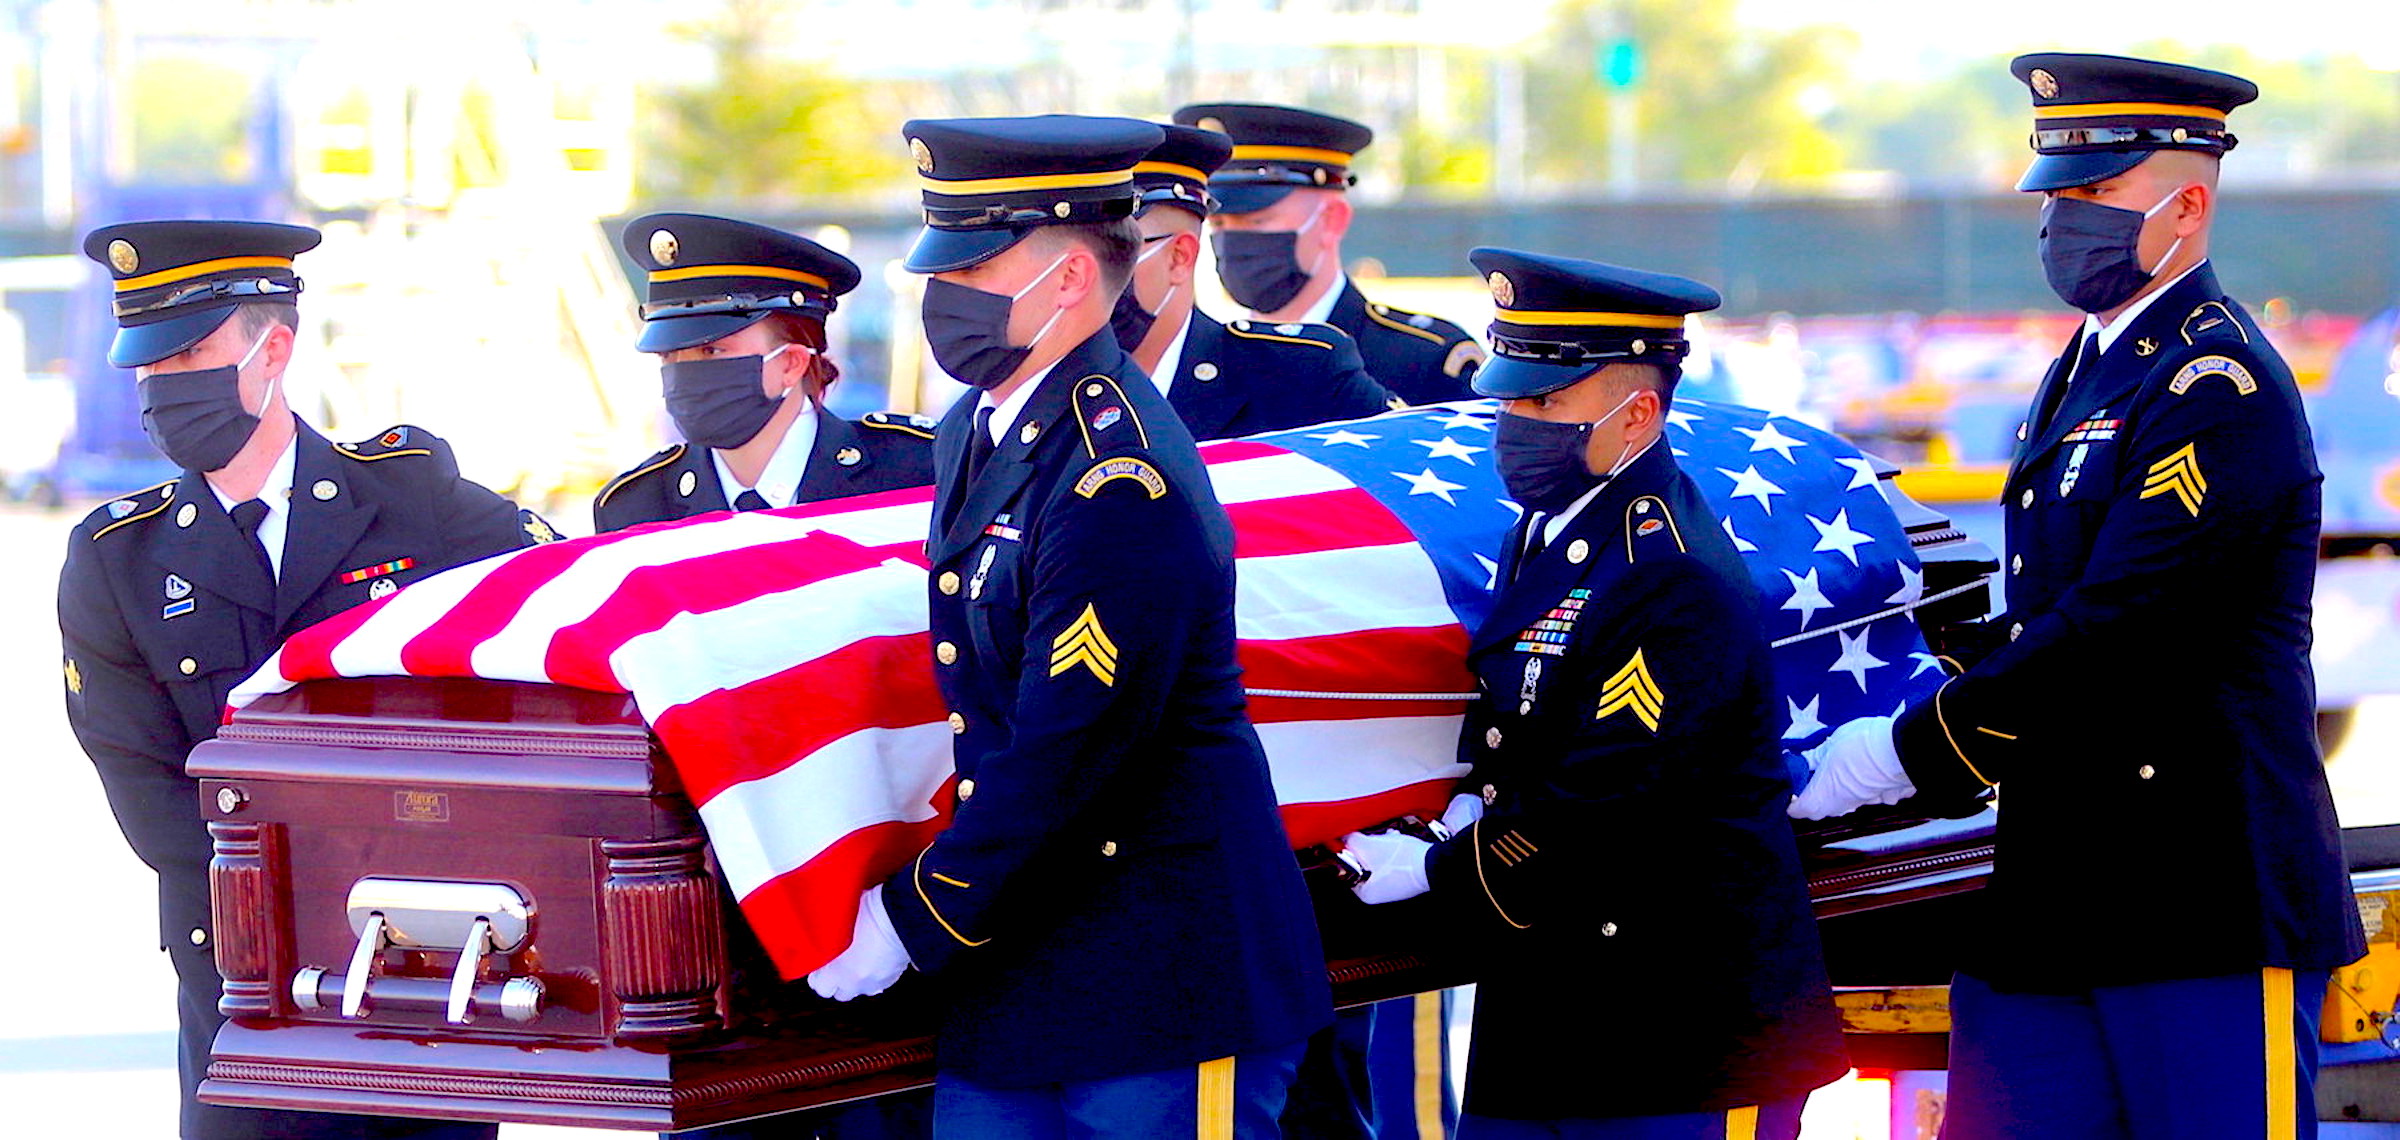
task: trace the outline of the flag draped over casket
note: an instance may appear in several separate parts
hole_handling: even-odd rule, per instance
[[[632,694],[696,805],[743,912],[787,976],[809,971],[847,945],[859,890],[905,864],[948,822],[952,745],[927,646],[925,541],[931,492],[921,488],[745,514],[719,514],[520,550],[437,575],[297,634],[231,696],[234,708],[312,678],[406,675],[544,682]],[[1501,540],[1517,515],[1494,471],[1491,404],[1468,402],[1204,446],[1211,477],[1237,531],[1237,629],[1246,686],[1293,844],[1304,847],[1405,813],[1438,813],[1458,775],[1456,731],[1474,683],[1463,662],[1469,632],[1488,610]],[[1707,495],[1759,584],[1795,748],[1852,716],[1888,714],[1940,678],[1906,609],[1922,594],[1921,571],[1866,459],[1837,437],[1745,408],[1678,400],[1666,440]]]

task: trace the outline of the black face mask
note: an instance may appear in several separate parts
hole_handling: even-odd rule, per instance
[[[1310,282],[1310,274],[1298,263],[1297,252],[1298,230],[1274,232],[1219,230],[1211,238],[1222,284],[1233,301],[1256,313],[1274,312],[1289,304]]]
[[[244,408],[239,395],[239,366],[229,366],[199,371],[154,374],[138,382],[142,427],[154,446],[172,462],[185,469],[206,472],[225,468],[246,443],[262,421]]]
[[[2137,245],[2146,219],[2175,198],[2173,194],[2147,212],[2107,206],[2079,198],[2054,197],[2044,204],[2040,237],[2040,254],[2049,284],[2061,299],[2081,312],[2099,313],[2121,306],[2152,281],[2153,273],[2141,266]],[[2176,247],[2171,246],[2161,264],[2172,257]]]
[[[1125,289],[1118,298],[1110,318],[1110,326],[1119,345],[1129,353],[1137,349],[1147,337],[1155,324],[1157,315],[1141,307],[1136,297],[1133,284],[1129,281]]]
[[[686,439],[695,445],[718,449],[736,449],[756,437],[780,407],[782,400],[763,393],[764,366],[771,356],[749,355],[664,363],[661,368],[666,409]],[[777,354],[792,347],[788,344],[776,350]]]
[[[1494,447],[1500,474],[1510,497],[1527,510],[1554,515],[1606,479],[1590,470],[1586,457],[1592,424],[1545,421],[1503,412],[1498,417]]]
[[[928,280],[921,307],[922,329],[935,359],[949,376],[974,388],[988,390],[1007,382],[1065,310],[1056,311],[1026,346],[1012,346],[1007,343],[1009,325],[1015,301],[1056,270],[1066,260],[1063,255],[1014,296],[980,290],[935,278]]]

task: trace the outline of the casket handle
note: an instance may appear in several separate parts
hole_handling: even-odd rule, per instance
[[[458,962],[451,979],[445,1019],[452,1024],[465,1025],[471,1021],[470,1004],[475,983],[485,955],[491,947],[492,924],[487,917],[477,917],[472,924],[465,945],[461,949]]]
[[[363,1017],[368,980],[385,941],[386,919],[381,913],[373,913],[361,925],[359,939],[353,951],[343,989],[341,1016],[347,1020]]]

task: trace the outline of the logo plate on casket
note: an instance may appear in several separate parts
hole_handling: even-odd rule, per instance
[[[398,822],[445,823],[450,820],[450,805],[447,793],[431,791],[399,790],[394,792],[393,817]]]

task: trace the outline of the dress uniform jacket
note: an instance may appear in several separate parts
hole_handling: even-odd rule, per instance
[[[812,410],[818,427],[795,502],[811,502],[932,483],[932,424],[919,417],[884,412],[872,413],[855,423],[832,414],[820,405]],[[710,450],[678,442],[610,481],[595,499],[593,511],[595,533],[606,533],[634,525],[729,510]]]
[[[2322,480],[2292,374],[2244,309],[2225,296],[2205,263],[2159,295],[2103,355],[2078,364],[2072,343],[2045,379],[2006,485],[2006,642],[1897,722],[1898,751],[1921,796],[1956,805],[2004,783],[1993,882],[1980,895],[1986,921],[1966,966],[2005,988],[2080,987],[2248,972],[2262,966],[2331,969],[2364,953],[2334,815],[2313,732],[2315,697],[2308,655]]]
[[[1272,324],[1249,320],[1220,323],[1194,308],[1168,399],[1194,439],[1222,439],[1376,415],[1391,408],[1393,396],[1370,377],[1353,339],[1330,325]]]
[[[1436,847],[1427,863],[1433,896],[1481,969],[1464,1108],[1477,1115],[1525,1119],[1651,1115],[1708,1111],[1791,1098],[1841,1075],[1846,1066],[1794,837],[1784,811],[1790,793],[1781,758],[1782,713],[1748,575],[1700,493],[1661,443],[1620,473],[1536,556],[1508,558],[1506,583],[1469,648],[1482,696],[1467,716],[1460,752],[1488,809],[1480,823]],[[1519,523],[1507,549],[1522,551],[1526,524]]]
[[[206,1065],[220,980],[214,966],[207,871],[212,851],[194,781],[183,773],[187,752],[215,734],[229,692],[291,634],[412,580],[551,536],[541,520],[460,475],[448,444],[420,428],[397,427],[369,442],[336,445],[299,424],[281,578],[274,579],[199,471],[116,500],[87,515],[70,536],[59,592],[68,720],[98,770],[106,796],[130,845],[160,876],[161,940],[174,959],[186,1011],[206,1011],[199,1025],[185,1017],[185,1061]],[[222,1117],[186,1134],[245,1135],[269,1114],[201,1109]],[[382,1123],[369,1118],[311,1117],[305,1119]]]
[[[1470,387],[1474,372],[1486,355],[1481,344],[1457,325],[1437,317],[1413,313],[1368,301],[1353,282],[1346,283],[1326,321],[1354,338],[1369,374],[1386,389],[1411,405],[1477,398]]]
[[[1294,1044],[1331,1020],[1324,958],[1244,699],[1235,653],[1232,531],[1188,435],[1158,390],[1105,331],[1069,352],[1041,382],[1003,442],[970,478],[978,400],[961,399],[938,430],[936,510],[928,546],[936,674],[955,737],[957,815],[926,853],[881,889],[892,921],[915,966],[935,982],[946,1010],[937,1043],[939,1068],[985,1085],[1014,1086],[1106,1079]]]

